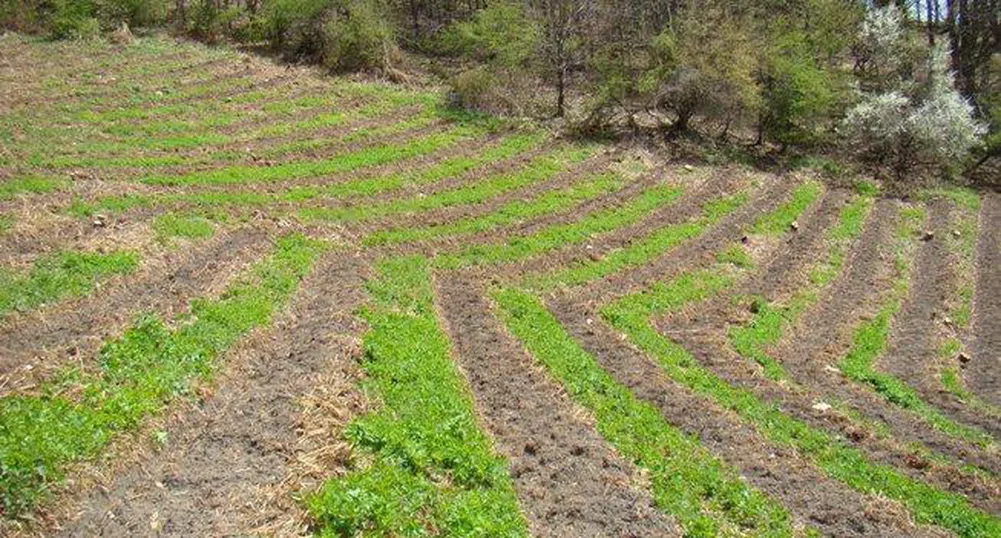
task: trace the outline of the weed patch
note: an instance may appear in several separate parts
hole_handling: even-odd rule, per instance
[[[512,537],[527,536],[526,524],[520,512],[505,461],[493,453],[488,439],[479,428],[470,395],[462,377],[451,360],[449,342],[438,321],[433,304],[430,275],[426,261],[417,257],[386,260],[379,265],[377,278],[368,285],[373,303],[361,313],[371,327],[364,340],[365,359],[361,365],[368,375],[365,388],[378,397],[383,407],[353,422],[345,433],[355,449],[371,458],[370,462],[339,478],[328,481],[318,492],[307,497],[307,505],[323,535],[338,536],[366,533],[398,536],[431,533],[449,536]]]
[[[208,380],[215,368],[219,355],[254,327],[267,324],[273,314],[286,302],[323,248],[321,244],[299,236],[288,236],[279,241],[273,254],[253,267],[248,275],[236,282],[217,300],[195,300],[190,313],[178,320],[173,328],[152,316],[142,316],[124,335],[105,344],[98,355],[96,372],[66,368],[38,390],[38,395],[15,395],[0,399],[0,498],[4,514],[16,515],[36,504],[64,474],[67,464],[98,454],[117,433],[135,428],[146,418],[180,395],[188,394],[199,380]]]
[[[127,274],[135,270],[139,262],[138,256],[131,252],[113,252],[107,254],[67,251],[45,256],[37,261],[26,274],[6,269],[0,270],[0,316],[13,310],[25,311],[66,298],[85,295],[91,292],[97,283],[111,276]]]
[[[164,214],[153,220],[153,227],[159,240],[166,241],[178,237],[190,239],[204,239],[213,236],[216,229],[207,219],[193,215]]]

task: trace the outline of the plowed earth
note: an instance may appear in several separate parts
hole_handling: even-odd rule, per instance
[[[734,167],[681,167],[646,149],[563,141],[538,128],[442,112],[435,88],[404,88],[373,80],[337,79],[222,49],[147,37],[129,45],[49,43],[7,33],[0,41],[0,532],[12,536],[521,536],[570,537],[738,536],[1001,536],[1001,197],[950,188],[905,201],[824,184],[805,171],[780,176]]]

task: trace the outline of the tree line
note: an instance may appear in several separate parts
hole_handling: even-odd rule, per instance
[[[420,64],[449,83],[448,102],[453,106],[496,113],[561,118],[567,129],[584,137],[646,131],[667,136],[692,135],[770,147],[779,152],[791,148],[838,148],[899,177],[919,169],[939,173],[974,169],[1001,153],[1001,0],[564,0],[0,0],[0,18],[7,29],[44,33],[55,38],[79,38],[118,28],[123,22],[134,28],[164,26],[212,42],[224,39],[264,44],[290,61],[318,63],[334,72],[372,70],[401,81],[407,78],[408,58],[431,59]]]

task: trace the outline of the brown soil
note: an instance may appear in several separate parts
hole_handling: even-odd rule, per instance
[[[977,270],[976,295],[974,300],[973,329],[975,340],[973,347],[973,359],[965,370],[965,383],[974,393],[995,405],[1001,406],[1001,194],[990,193],[983,196],[978,237],[979,241],[976,264]]]
[[[937,350],[946,327],[944,322],[948,317],[948,303],[957,288],[952,257],[944,240],[951,232],[950,223],[951,203],[945,200],[930,202],[930,221],[927,229],[935,233],[934,239],[922,242],[914,264],[909,296],[894,320],[893,333],[888,351],[876,366],[905,381],[920,392],[924,399],[958,421],[979,427],[1001,440],[1001,421],[972,409],[942,387],[939,377],[939,367],[942,363]],[[948,357],[947,361],[962,364],[954,357]]]
[[[608,164],[608,157],[598,156],[543,181],[512,191],[504,193],[477,204],[465,204],[398,215],[361,222],[358,228],[361,235],[384,229],[411,228],[455,222],[459,220],[488,214],[511,202],[522,200],[530,200],[544,193],[566,187],[606,169]],[[637,193],[643,182],[637,181],[627,185],[624,189],[588,202],[570,212],[566,211],[538,217],[525,222],[478,234],[437,238],[428,241],[394,245],[386,250],[396,253],[409,253],[418,252],[428,255],[457,250],[471,244],[488,244],[496,242],[498,238],[516,234],[525,226],[533,224],[568,222],[601,208],[619,204]],[[479,170],[463,177],[461,183],[449,180],[435,184],[415,196],[428,195],[444,191],[444,183],[453,188],[474,182],[483,176],[517,171],[517,167],[528,162],[534,155],[522,155],[516,159],[503,162],[487,171]],[[412,192],[407,196],[394,196],[394,198],[412,198],[416,194]],[[356,229],[352,224],[352,232]]]
[[[649,494],[633,486],[634,469],[609,448],[580,409],[573,405],[514,339],[505,333],[493,313],[482,286],[473,277],[447,273],[436,278],[440,310],[455,346],[457,362],[464,371],[488,431],[496,438],[498,450],[508,458],[518,494],[529,521],[532,534],[539,537],[674,536],[681,535],[676,526],[653,508]]]
[[[653,261],[643,266],[622,271],[603,279],[570,290],[571,296],[595,303],[606,303],[669,277],[710,259],[720,250],[728,245],[740,242],[745,229],[759,216],[772,210],[780,205],[789,194],[789,185],[777,180],[756,192],[752,199],[740,209],[734,212],[693,240],[684,243]],[[648,235],[660,223],[648,222],[642,235]]]
[[[204,247],[188,252],[180,252],[151,266],[144,267],[138,275],[118,279],[116,283],[83,298],[4,320],[0,328],[0,394],[28,389],[54,369],[76,361],[85,366],[104,340],[122,330],[139,312],[150,311],[169,316],[185,309],[191,298],[225,286],[227,281],[260,255],[268,245],[267,235],[259,230],[243,229],[234,232]]]
[[[833,365],[850,349],[853,329],[865,318],[874,314],[881,305],[881,298],[889,286],[891,256],[887,254],[898,210],[896,202],[884,199],[877,202],[862,235],[839,277],[821,296],[816,304],[801,315],[799,323],[788,329],[782,342],[769,351],[771,356],[784,366],[795,381],[812,391],[856,408],[869,419],[887,424],[900,442],[917,441],[936,451],[993,471],[1001,470],[1001,460],[980,450],[971,444],[953,439],[931,428],[917,417],[889,403],[870,389],[844,378]]]
[[[822,255],[824,232],[835,220],[840,209],[848,198],[846,191],[835,191],[825,196],[814,215],[805,215],[800,220],[801,228],[770,258],[774,260],[731,292],[687,308],[683,312],[655,321],[658,330],[685,347],[703,365],[731,385],[753,392],[759,399],[773,403],[785,413],[816,428],[833,432],[838,437],[857,446],[872,461],[893,466],[914,477],[969,496],[972,503],[992,513],[1001,512],[1001,483],[961,473],[956,468],[939,465],[896,445],[892,441],[879,438],[836,411],[819,411],[812,406],[825,400],[824,395],[784,383],[770,382],[764,377],[760,367],[736,354],[728,344],[727,329],[739,319],[741,323],[750,320],[746,305],[734,305],[733,297],[751,295],[760,296],[769,301],[790,294],[803,284],[806,277],[805,269]]]
[[[77,517],[60,529],[59,536],[121,536],[154,535],[181,536],[233,536],[261,532],[268,535],[305,535],[304,520],[289,488],[315,487],[319,481],[344,468],[348,450],[337,440],[337,431],[361,408],[359,397],[352,385],[357,375],[355,363],[359,353],[361,325],[352,312],[365,299],[361,284],[367,271],[365,262],[355,255],[335,252],[328,255],[305,281],[293,305],[278,323],[246,340],[217,384],[214,393],[190,416],[169,426],[167,446],[116,474],[110,483],[85,495]],[[338,386],[340,390],[327,396],[328,407],[321,409],[327,416],[320,432],[313,432],[302,407],[318,390],[323,392]],[[316,382],[335,383],[334,387],[316,387]],[[317,462],[316,450],[327,452]]]
[[[631,390],[636,397],[652,404],[661,412],[667,422],[698,438],[709,451],[736,468],[747,482],[781,503],[799,520],[829,536],[875,536],[888,537],[943,536],[941,531],[913,525],[903,507],[883,498],[864,495],[824,476],[809,462],[800,458],[793,450],[766,442],[755,429],[741,422],[731,413],[718,407],[715,403],[670,381],[654,363],[627,343],[604,323],[592,307],[567,300],[554,298],[549,301],[551,310],[575,340],[621,383]]]

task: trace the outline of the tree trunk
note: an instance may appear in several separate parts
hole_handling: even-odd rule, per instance
[[[938,0],[926,0],[926,17],[927,19],[926,24],[928,41],[931,46],[935,46],[935,38],[934,25],[936,21],[934,15],[934,11],[933,4],[938,2]]]
[[[566,68],[559,68],[557,75],[557,92],[556,113],[556,117],[561,118],[564,116],[565,110],[565,88]]]
[[[419,0],[410,0],[410,10],[411,22],[414,42],[418,42],[420,39],[419,16],[419,10],[417,2]]]

